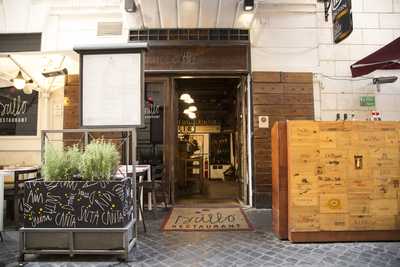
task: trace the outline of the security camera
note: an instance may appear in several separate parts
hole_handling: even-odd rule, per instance
[[[47,71],[47,70],[42,72],[42,75],[47,78],[52,77],[60,76],[65,75],[69,74],[68,73],[67,68],[62,68],[64,69],[59,69]]]
[[[373,78],[373,84],[378,84],[393,83],[397,81],[398,77],[396,76],[389,76],[387,77],[381,77]]]

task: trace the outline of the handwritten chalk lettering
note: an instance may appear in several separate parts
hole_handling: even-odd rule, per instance
[[[29,213],[32,209],[33,208],[32,205],[29,204],[25,201],[24,200],[23,207],[24,213]]]
[[[59,205],[60,201],[60,196],[56,196],[52,195],[48,192],[47,193],[46,200],[44,206],[44,212],[49,214],[53,214],[56,213],[57,207]]]
[[[79,190],[77,196],[78,197],[85,198],[89,198],[90,196],[91,195],[87,192],[82,190]]]
[[[104,225],[112,225],[118,223],[120,223],[124,221],[124,217],[121,212],[122,211],[106,211],[108,212],[103,212],[101,216],[101,220]]]
[[[66,228],[75,228],[76,226],[76,216],[68,213],[61,212],[63,213],[58,213],[55,217],[55,222],[56,226]]]
[[[50,182],[45,182],[44,185],[47,191],[50,191],[55,189],[58,188],[58,183]]]
[[[42,193],[37,193],[33,190],[31,190],[28,195],[27,200],[27,202],[34,204],[35,203],[42,203],[44,202],[43,195]]]
[[[80,217],[77,218],[78,221],[88,223],[93,225],[97,225],[99,221],[99,217],[100,217],[99,211],[92,211],[90,210],[86,207],[81,207],[81,212]]]
[[[100,183],[98,182],[86,182],[82,187],[82,189],[84,189],[96,186]]]
[[[38,215],[40,216],[35,217],[37,216],[32,216],[32,222],[31,220],[32,227],[35,227],[39,225],[47,222],[51,222],[52,221],[52,217],[49,215]]]
[[[117,195],[120,199],[122,202],[125,199],[126,193],[122,185],[120,184],[118,184],[113,187],[113,190]]]
[[[77,191],[76,190],[79,184],[73,181],[66,181],[68,182],[63,182],[59,183],[60,185],[60,187],[62,187],[66,189],[69,189],[73,191]]]

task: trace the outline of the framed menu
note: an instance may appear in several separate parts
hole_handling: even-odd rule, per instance
[[[80,116],[81,128],[99,128],[122,127],[139,127],[143,125],[144,121],[144,105],[143,101],[144,83],[144,51],[148,45],[144,44],[127,44],[118,46],[108,46],[80,47],[73,49],[80,54],[81,94]]]

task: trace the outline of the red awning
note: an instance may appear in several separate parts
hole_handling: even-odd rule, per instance
[[[357,77],[368,74],[376,70],[381,69],[379,70],[386,69],[400,69],[400,38],[397,39],[371,54],[364,58],[358,61],[351,66],[352,77]]]

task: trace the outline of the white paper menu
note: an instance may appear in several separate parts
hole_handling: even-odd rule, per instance
[[[142,124],[142,70],[141,53],[117,53],[115,54],[87,54],[83,55],[82,93],[82,126],[87,127],[112,126],[137,126]]]

